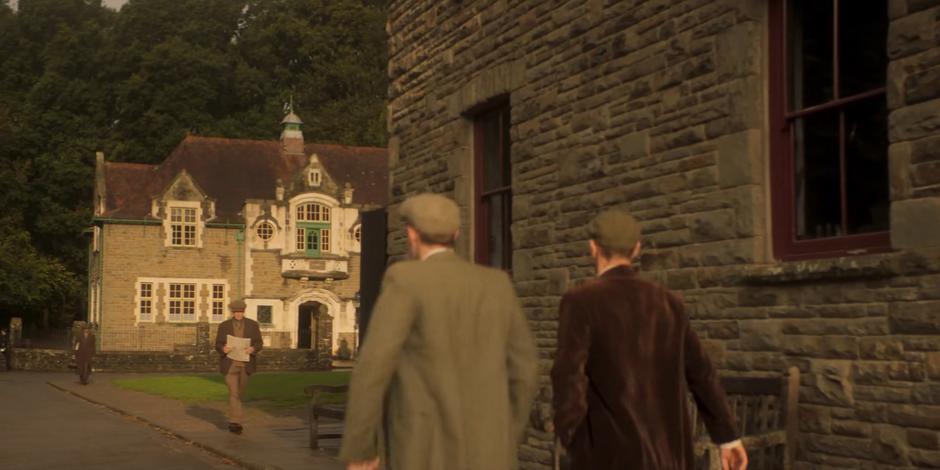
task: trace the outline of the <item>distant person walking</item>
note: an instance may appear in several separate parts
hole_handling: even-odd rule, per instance
[[[2,353],[5,363],[5,369],[10,372],[13,368],[12,362],[13,360],[13,347],[12,340],[6,329],[0,328],[0,353]]]
[[[220,355],[220,370],[228,387],[230,408],[229,415],[229,431],[239,435],[243,430],[243,410],[242,401],[247,385],[249,376],[255,372],[257,354],[263,349],[263,341],[261,336],[259,324],[255,321],[244,317],[246,305],[241,299],[230,302],[229,308],[233,317],[221,323],[217,331],[215,348]],[[250,339],[250,344],[245,351],[248,357],[248,361],[242,361],[237,355],[242,351],[234,351],[228,343],[228,336]],[[229,353],[233,355],[235,359],[229,357]]]
[[[352,376],[341,455],[350,470],[379,469],[380,461],[391,470],[507,470],[517,468],[517,447],[523,437],[538,376],[535,344],[508,275],[502,271],[474,265],[454,253],[453,248],[458,232],[460,219],[457,204],[443,196],[426,194],[407,199],[400,207],[413,260],[396,263],[389,268]]]
[[[91,326],[86,324],[82,328],[81,332],[76,342],[75,347],[76,366],[81,385],[87,385],[92,371],[92,365],[93,359],[96,353],[96,338],[92,331]]]
[[[557,353],[551,374],[554,388],[555,430],[570,457],[573,470],[615,469],[672,470],[690,470],[694,468],[690,415],[687,404],[688,391],[692,393],[712,440],[721,445],[721,459],[724,470],[745,470],[748,457],[738,438],[738,431],[719,378],[697,336],[691,328],[681,300],[664,288],[640,278],[631,264],[640,252],[640,225],[627,212],[609,211],[599,215],[588,226],[590,251],[595,263],[597,278],[567,292],[561,300]]]

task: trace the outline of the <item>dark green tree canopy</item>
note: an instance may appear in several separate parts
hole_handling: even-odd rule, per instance
[[[37,317],[44,311],[62,312],[63,321],[84,317],[87,237],[82,233],[90,225],[94,151],[104,151],[109,160],[152,163],[161,162],[187,133],[237,138],[277,139],[285,104],[292,96],[295,110],[304,119],[306,140],[357,145],[384,146],[386,77],[385,1],[355,0],[131,0],[118,12],[103,7],[100,0],[20,0],[15,12],[6,0],[0,0],[0,175],[5,183],[0,191],[4,229],[0,231],[0,320],[10,313]]]

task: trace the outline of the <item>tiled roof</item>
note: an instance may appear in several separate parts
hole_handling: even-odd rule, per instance
[[[216,202],[216,222],[236,222],[241,220],[238,214],[247,199],[275,199],[276,180],[281,179],[286,185],[308,162],[306,155],[282,155],[279,141],[266,141],[187,136],[161,165],[147,165],[110,162],[105,163],[106,212],[101,216],[111,218],[140,219],[149,218],[152,199],[160,195],[182,170],[188,172],[198,186]],[[305,154],[317,153],[324,168],[341,188],[348,182],[354,187],[353,203],[384,206],[387,200],[388,167],[385,149],[310,143],[305,146]]]

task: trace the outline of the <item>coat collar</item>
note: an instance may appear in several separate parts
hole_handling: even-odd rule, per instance
[[[424,259],[425,262],[437,262],[446,261],[463,260],[453,249],[449,249],[436,252]]]
[[[603,273],[599,278],[605,279],[609,278],[630,277],[637,275],[637,269],[632,266],[617,266]]]

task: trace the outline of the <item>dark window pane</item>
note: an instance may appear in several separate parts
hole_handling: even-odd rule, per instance
[[[319,230],[313,229],[307,229],[307,250],[311,250],[318,251],[320,248],[320,243]]]
[[[502,194],[498,194],[487,198],[487,231],[489,254],[489,265],[495,267],[503,267],[504,251],[507,247],[504,237],[505,226],[504,225],[505,215],[503,211],[505,210]]]
[[[841,202],[839,148],[839,126],[837,111],[811,115],[797,120],[793,126],[795,183],[794,194],[795,198],[796,232],[798,239],[820,238],[841,235]]]
[[[259,323],[264,324],[272,324],[272,307],[268,305],[259,305],[257,308],[257,319]]]
[[[851,105],[846,111],[846,125],[845,129],[848,230],[850,234],[889,230],[889,196],[887,154],[887,113],[885,97],[881,96]]]
[[[886,52],[888,19],[886,2],[866,0],[868,1],[840,1],[839,22],[839,75],[840,96],[845,97],[886,86],[887,53]]]
[[[789,0],[790,7],[787,20],[789,25],[788,38],[790,94],[790,106],[792,110],[797,110],[833,100],[833,0]]]
[[[508,180],[504,180],[504,171],[501,156],[501,140],[502,132],[499,112],[495,112],[487,115],[481,122],[483,129],[483,187],[484,191],[488,191],[504,187],[508,185]]]

